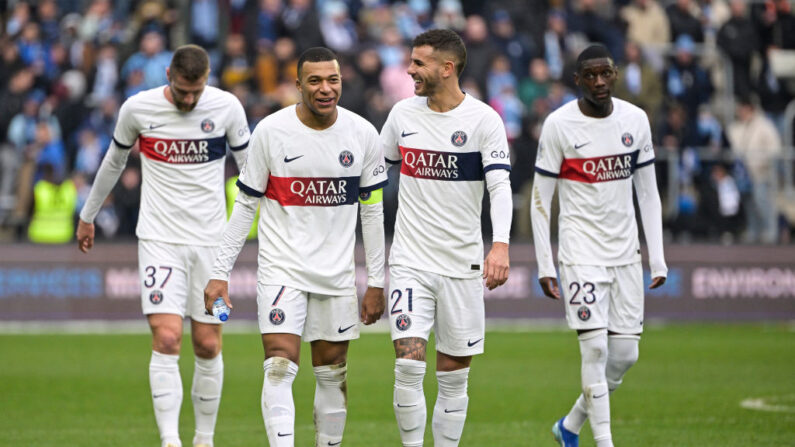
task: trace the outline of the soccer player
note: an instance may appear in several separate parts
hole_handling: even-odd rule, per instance
[[[240,102],[231,94],[206,85],[210,70],[207,52],[196,44],[177,48],[167,69],[168,85],[142,92],[130,98],[122,105],[112,141],[79,218],[76,236],[81,251],[86,252],[92,248],[94,241],[94,218],[124,168],[131,148],[137,140],[140,148],[143,177],[141,204],[137,230],[142,309],[147,318],[153,336],[149,375],[155,416],[163,446],[180,447],[178,424],[183,392],[178,364],[184,317],[189,316],[195,357],[195,370],[191,392],[194,407],[196,428],[193,446],[212,446],[223,380],[220,321],[205,314],[202,289],[209,276],[212,260],[225,223],[224,160],[228,143],[239,168],[243,164],[249,137],[246,115]]]
[[[261,409],[271,447],[293,447],[295,411],[291,387],[298,369],[301,336],[310,343],[316,386],[314,405],[315,445],[324,447],[341,445],[347,412],[346,361],[349,341],[359,337],[359,318],[365,325],[376,322],[384,311],[384,239],[382,189],[387,181],[384,160],[375,128],[361,117],[337,105],[342,87],[339,63],[334,53],[323,47],[307,49],[299,58],[296,85],[302,101],[264,118],[253,131],[247,162],[238,182],[240,190],[205,292],[207,310],[219,295],[231,306],[228,294],[228,277],[260,204],[257,303],[260,329],[265,354]],[[354,252],[357,209],[361,215],[368,279],[360,316],[355,287]]]
[[[578,434],[586,419],[590,420],[597,447],[611,446],[609,394],[619,386],[625,373],[637,361],[639,340],[642,332],[644,302],[641,260],[632,189],[634,184],[647,241],[652,278],[651,288],[657,288],[665,282],[667,270],[663,255],[661,205],[656,183],[651,133],[647,117],[643,110],[611,95],[618,73],[612,57],[603,45],[591,45],[578,56],[574,80],[583,93],[581,98],[566,104],[550,114],[543,125],[536,163],[531,214],[540,285],[547,296],[554,299],[563,297],[568,325],[578,333],[581,355],[581,380],[582,392],[570,412],[553,426],[553,435],[562,447],[578,446]],[[559,246],[558,256],[562,288],[558,287],[550,243],[550,207],[556,184],[560,189]]]
[[[381,143],[388,162],[401,163],[399,197],[395,234],[389,260],[390,267],[389,310],[391,333],[396,355],[393,404],[403,446],[423,446],[426,406],[423,391],[427,340],[432,328],[436,335],[438,395],[433,414],[432,427],[435,447],[457,446],[463,431],[468,406],[467,381],[472,356],[484,352],[485,324],[482,276],[490,290],[502,284],[508,279],[509,267],[508,245],[512,212],[512,199],[509,180],[510,160],[505,128],[498,114],[487,105],[462,91],[459,86],[459,77],[466,63],[466,48],[458,35],[449,30],[431,30],[417,36],[412,44],[411,62],[407,72],[413,78],[415,96],[401,101],[394,106],[381,132]],[[481,220],[484,179],[490,195],[493,245],[484,262]]]

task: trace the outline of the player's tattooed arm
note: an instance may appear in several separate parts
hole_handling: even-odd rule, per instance
[[[421,338],[402,338],[394,341],[394,345],[396,354],[396,358],[401,358],[421,361],[425,361],[426,357],[426,346],[427,342]]]

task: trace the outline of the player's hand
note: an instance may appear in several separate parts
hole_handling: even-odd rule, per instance
[[[558,300],[561,298],[560,291],[558,286],[557,279],[553,277],[544,277],[539,279],[539,284],[540,284],[545,295],[550,298]]]
[[[93,223],[88,223],[83,221],[82,219],[78,219],[78,226],[76,232],[76,239],[78,243],[78,247],[81,252],[86,253],[93,247],[95,234],[95,227]]]
[[[503,284],[507,281],[509,274],[509,244],[500,242],[494,242],[484,262],[484,271],[483,276],[486,281],[486,286],[490,291]]]
[[[368,287],[362,301],[360,320],[366,325],[372,324],[379,320],[385,309],[386,302],[383,291],[383,288],[372,287]]]
[[[657,288],[661,286],[665,283],[667,277],[659,276],[652,279],[652,283],[650,284],[649,289],[653,289]]]
[[[205,308],[208,314],[212,315],[212,307],[215,300],[219,296],[223,298],[227,306],[231,309],[233,308],[228,292],[228,282],[223,280],[210,279],[204,291],[204,296]]]

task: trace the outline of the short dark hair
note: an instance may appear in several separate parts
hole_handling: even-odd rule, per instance
[[[459,35],[452,30],[444,29],[433,29],[420,34],[416,36],[412,43],[412,47],[429,46],[435,51],[441,51],[450,53],[454,56],[456,72],[459,77],[463,71],[467,61],[466,49],[463,41]]]
[[[338,59],[335,53],[326,47],[313,47],[304,51],[300,56],[297,65],[297,75],[300,80],[301,77],[302,69],[304,62],[319,62],[336,61]]]
[[[194,82],[207,75],[210,69],[209,62],[209,57],[206,51],[202,47],[193,44],[189,44],[178,47],[174,53],[170,65],[170,72],[174,75],[178,75],[184,78],[189,82]]]
[[[594,44],[589,46],[579,54],[576,63],[576,70],[578,73],[581,69],[584,62],[588,60],[594,59],[607,58],[612,61],[614,60],[610,52],[607,47],[601,44]]]

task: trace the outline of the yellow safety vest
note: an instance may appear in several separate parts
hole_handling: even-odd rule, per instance
[[[39,180],[34,187],[34,213],[28,229],[28,236],[31,241],[36,243],[57,244],[67,243],[71,240],[75,230],[73,219],[78,197],[76,188],[72,180],[67,180],[60,184],[54,184],[44,180]]]
[[[237,176],[233,176],[227,180],[225,185],[226,197],[226,202],[227,220],[231,215],[236,197],[239,192],[239,188],[236,186]],[[251,228],[247,236],[247,240],[257,239],[257,227],[259,219],[259,208],[258,208]]]

